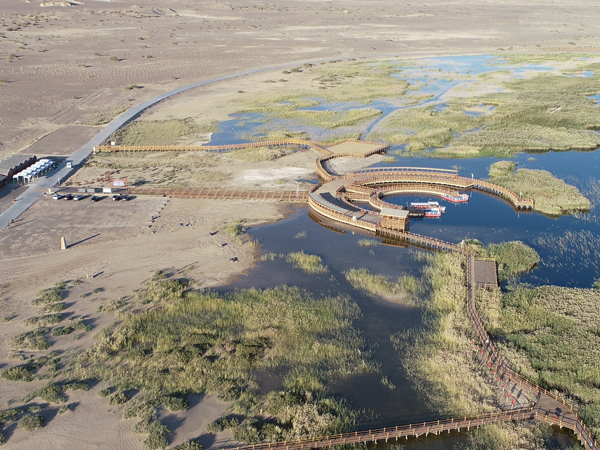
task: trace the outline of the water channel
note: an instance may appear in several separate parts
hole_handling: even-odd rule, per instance
[[[382,245],[361,248],[357,243],[366,236],[351,231],[337,232],[321,225],[309,216],[308,206],[295,206],[288,218],[276,223],[252,228],[250,232],[261,244],[261,253],[285,253],[300,251],[321,256],[330,271],[324,275],[309,275],[278,258],[274,261],[259,261],[254,269],[220,291],[250,287],[267,288],[286,284],[325,294],[350,296],[361,308],[363,317],[357,325],[375,352],[374,358],[381,366],[381,374],[367,374],[343,380],[331,380],[329,387],[331,394],[345,398],[355,409],[367,409],[375,412],[375,419],[364,426],[390,425],[437,419],[437,415],[420,400],[411,381],[407,379],[398,356],[390,342],[390,334],[421,326],[421,312],[417,309],[371,298],[356,290],[346,281],[343,272],[353,268],[366,267],[374,273],[389,275],[394,279],[404,274],[419,276],[422,265],[414,259],[415,248]],[[470,193],[469,203],[453,204],[433,197],[407,196],[387,197],[387,201],[401,205],[413,201],[437,200],[448,208],[440,219],[411,220],[411,231],[457,243],[464,239],[478,239],[485,244],[520,239],[541,255],[540,266],[518,280],[535,285],[549,284],[574,287],[590,287],[600,276],[600,221],[597,214],[600,197],[600,150],[587,152],[550,152],[538,154],[522,153],[513,158],[520,168],[543,169],[577,187],[592,201],[593,207],[589,213],[572,216],[550,217],[537,213],[517,213],[510,205],[496,198],[479,193]],[[422,89],[435,97],[419,104],[434,103],[443,106],[442,95],[456,84],[444,78],[442,74],[452,72],[460,74],[496,71],[502,62],[490,56],[454,58],[433,58],[421,61],[427,70],[441,71],[435,84],[429,75],[424,79],[420,67],[403,69],[402,76],[414,83],[428,84]],[[269,120],[260,114],[243,114],[221,124],[221,130],[213,136],[213,145],[247,141],[247,135],[264,133],[283,125],[286,130],[314,131],[293,123]],[[414,166],[458,169],[461,176],[486,179],[490,165],[498,159],[491,157],[472,159],[399,158],[395,163],[380,163],[379,166]],[[452,449],[459,442],[467,440],[465,434],[452,433],[443,437],[412,439],[402,443],[409,449]],[[545,65],[522,65],[511,69],[516,77],[533,70],[553,70]],[[272,388],[279,386],[281,374],[262,375],[261,383]],[[384,111],[383,116],[400,107],[383,99],[371,105]],[[564,449],[574,441],[557,432],[551,445]],[[397,387],[391,391],[380,383],[383,374]],[[320,108],[345,109],[357,105],[323,104]],[[372,131],[381,118],[371,124],[363,131]],[[302,232],[306,237],[294,237]]]

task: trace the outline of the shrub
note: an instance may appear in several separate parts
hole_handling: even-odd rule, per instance
[[[33,331],[23,333],[14,337],[11,341],[12,346],[19,349],[38,350],[45,350],[50,347],[50,344],[45,340],[44,335],[48,330],[44,328],[40,328]]]
[[[101,390],[97,393],[102,397],[106,397],[111,394],[111,390],[110,388],[106,388]]]
[[[18,425],[19,427],[24,429],[27,431],[32,431],[36,429],[44,427],[44,421],[42,417],[38,415],[32,414],[34,415],[29,415],[25,416],[19,420]]]
[[[235,237],[239,235],[241,233],[242,229],[243,228],[241,224],[233,224],[235,225],[230,225],[225,227],[224,231],[230,235],[231,237]]]
[[[48,304],[41,310],[45,313],[58,312],[62,311],[66,309],[66,305],[63,303],[56,303],[52,304]]]
[[[32,397],[39,397],[50,403],[61,403],[65,402],[65,397],[61,395],[61,389],[57,386],[53,384],[50,384],[37,390],[32,393]]]
[[[0,411],[0,426],[4,423],[11,422],[15,421],[16,417],[22,412],[23,412],[21,409],[17,408],[11,408],[11,409]]]
[[[87,383],[79,382],[69,382],[71,383],[67,383],[63,386],[63,390],[78,390],[87,391],[89,390],[89,386]]]
[[[245,442],[251,444],[259,443],[263,440],[263,436],[257,427],[258,421],[252,418],[250,419],[246,419],[242,424],[238,426],[233,429],[233,439],[240,442]]]
[[[109,61],[115,62],[119,62],[121,60],[116,56],[111,56],[109,59]]]
[[[171,411],[182,411],[187,410],[189,406],[189,402],[183,398],[179,397],[169,396],[165,396],[160,399],[160,402],[167,408]]]
[[[223,418],[210,423],[206,427],[206,431],[213,433],[217,433],[222,431],[226,429],[238,427],[239,423],[238,419],[234,418],[229,419]]]
[[[60,283],[62,284],[58,284],[52,288],[44,289],[38,293],[39,298],[33,301],[33,304],[47,304],[60,302],[63,298],[63,294],[64,284]]]
[[[58,327],[53,329],[51,333],[52,336],[62,336],[70,334],[73,330],[74,330],[72,326],[67,326],[63,327]]]
[[[97,294],[103,291],[102,290],[101,288],[96,288],[91,291],[95,294]]]
[[[20,367],[15,367],[7,369],[1,372],[1,377],[10,381],[22,381],[29,382],[33,380],[33,375],[29,366],[18,366]]]
[[[168,441],[166,437],[170,432],[169,428],[163,424],[158,421],[152,421],[145,430],[148,432],[148,436],[144,443],[150,450],[164,449],[168,445]]]
[[[204,450],[204,445],[197,441],[193,440],[189,440],[173,448],[175,449],[172,450]]]
[[[130,397],[126,394],[124,392],[120,392],[115,394],[109,399],[109,404],[114,405],[120,405],[125,403],[129,401]]]
[[[71,410],[71,405],[61,405],[58,410],[59,415],[60,414],[64,414],[66,412]]]
[[[35,316],[25,320],[22,322],[28,325],[37,326],[41,326],[58,323],[62,321],[62,315],[58,313],[54,314],[50,314],[41,316]]]

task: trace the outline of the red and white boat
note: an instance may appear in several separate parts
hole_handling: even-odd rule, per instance
[[[442,198],[448,201],[455,203],[467,202],[469,200],[469,196],[466,194],[461,194],[457,197],[448,195],[446,194],[442,194],[441,197]]]
[[[425,212],[425,217],[432,218],[436,218],[441,217],[441,210],[438,208],[432,208],[430,209],[426,209]]]

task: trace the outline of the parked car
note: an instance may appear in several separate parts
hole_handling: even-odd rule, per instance
[[[72,200],[73,198],[72,194],[66,194],[64,197],[65,200]]]
[[[121,199],[125,201],[129,201],[131,198],[131,196],[127,195],[123,195],[122,194]]]
[[[61,194],[57,193],[55,193],[53,197],[54,200],[59,200],[63,198],[63,196]]]
[[[82,199],[84,197],[80,194],[76,194],[73,198],[73,200],[78,201]]]
[[[98,196],[95,196],[95,195],[91,197],[91,202],[95,202],[99,200]]]
[[[115,195],[112,196],[112,200],[114,201],[118,201],[122,199],[121,198],[120,196],[115,194]]]

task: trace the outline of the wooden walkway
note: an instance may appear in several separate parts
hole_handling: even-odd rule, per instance
[[[308,202],[308,191],[286,191],[264,190],[238,190],[216,189],[194,189],[188,188],[184,189],[162,188],[153,188],[133,187],[128,190],[128,194],[139,195],[143,195],[164,196],[176,198],[220,199],[254,200],[296,202]]]
[[[553,425],[561,425],[560,419],[554,417],[551,411],[547,411],[540,408],[527,408],[471,417],[457,418],[389,427],[311,438],[280,442],[253,444],[233,448],[237,450],[265,450],[269,449],[286,450],[304,450],[322,448],[329,448],[336,445],[341,445],[384,442],[388,443],[390,439],[397,441],[401,438],[418,437],[468,430],[490,424],[512,421],[519,421],[535,419],[539,419]]]
[[[551,424],[572,429],[587,449],[600,450],[596,441],[573,409],[561,399],[520,375],[511,367],[505,358],[500,357],[476,310],[475,301],[476,285],[474,273],[474,257],[460,245],[406,231],[391,230],[381,225],[378,213],[354,207],[334,204],[324,198],[319,191],[329,192],[319,184],[309,192],[191,189],[131,188],[131,194],[167,195],[171,197],[265,200],[300,202],[307,201],[314,212],[335,222],[341,223],[380,235],[385,238],[433,249],[462,253],[467,261],[466,280],[468,289],[467,308],[480,340],[478,347],[481,357],[496,377],[509,380],[524,389],[537,395],[535,408],[514,410],[468,418],[457,418],[389,427],[377,430],[359,431],[332,436],[324,436],[290,442],[266,443],[238,447],[239,450],[254,450],[271,448],[297,450],[367,442],[413,437],[467,429],[493,423],[515,420],[539,419]],[[317,172],[325,182],[336,180],[332,193],[348,202],[354,197],[371,200],[374,206],[388,206],[381,198],[388,194],[427,188],[441,192],[458,189],[465,190],[474,189],[503,198],[517,209],[533,209],[533,200],[521,198],[513,191],[486,181],[459,176],[456,170],[429,168],[399,167],[367,169],[340,176],[331,175],[322,164],[333,158],[347,156],[363,158],[385,150],[387,145],[379,145],[370,152],[362,154],[331,153],[320,143],[297,140],[285,140],[223,146],[202,146],[198,147],[164,146],[133,147],[113,146],[97,147],[94,151],[225,151],[239,148],[288,145],[299,145],[314,149],[323,155],[316,160]]]

